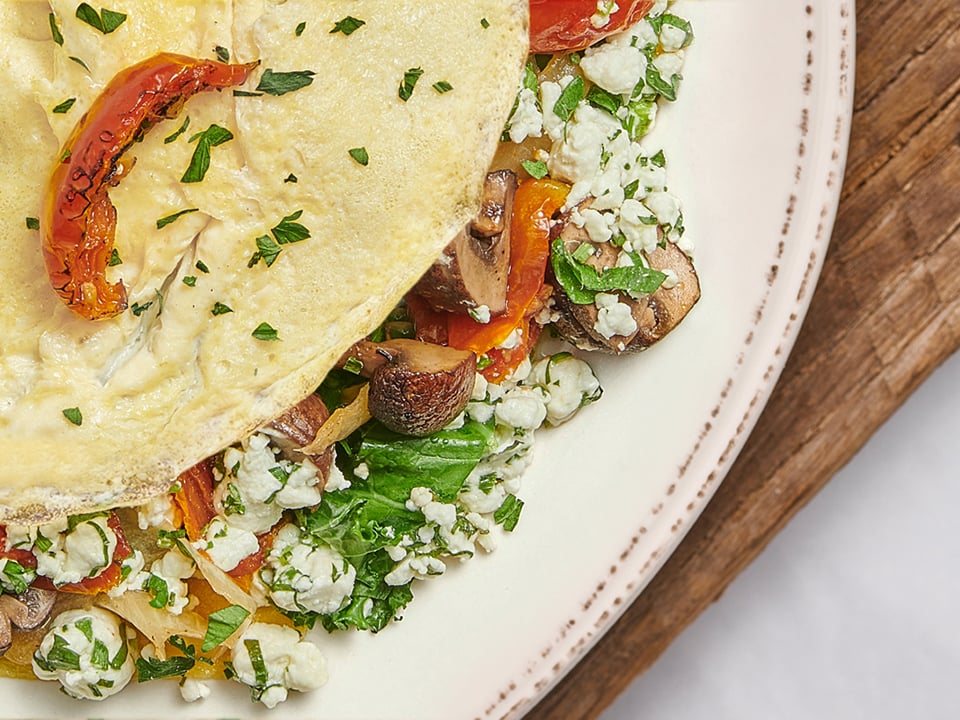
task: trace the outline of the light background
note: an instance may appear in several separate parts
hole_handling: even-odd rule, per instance
[[[692,720],[895,719],[954,720],[960,716],[960,537],[957,514],[960,502],[960,360],[959,353],[938,369],[872,438],[859,454],[805,507],[719,599],[682,634],[652,669],[642,676],[601,716],[603,720]]]

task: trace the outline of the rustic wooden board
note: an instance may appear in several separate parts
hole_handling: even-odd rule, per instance
[[[772,397],[742,453],[703,516],[644,593],[569,676],[527,716],[531,720],[573,720],[596,718],[637,675],[647,669],[686,626],[715,599],[805,503],[850,459],[876,429],[937,366],[960,346],[960,3],[954,0],[906,3],[901,0],[857,0],[857,76],[851,145],[839,214],[821,278],[795,349]]]

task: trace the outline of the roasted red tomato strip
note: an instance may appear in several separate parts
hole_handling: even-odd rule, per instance
[[[179,491],[173,494],[174,502],[182,514],[184,527],[188,540],[197,541],[203,536],[204,528],[217,513],[214,502],[214,487],[213,464],[212,459],[207,459],[183,472],[178,478]]]
[[[124,310],[127,304],[123,283],[107,284],[105,273],[112,252],[117,218],[115,208],[108,196],[108,189],[116,185],[132,164],[123,165],[122,158],[125,151],[159,121],[175,117],[189,98],[199,92],[230,87],[244,82],[257,64],[232,65],[171,54],[160,54],[119,72],[96,99],[70,135],[49,183],[42,220],[43,254],[51,283],[64,302],[81,316],[90,319],[110,317]]]
[[[538,180],[530,179],[521,184],[516,192],[511,223],[511,261],[508,278],[507,311],[485,324],[478,323],[467,315],[450,313],[448,319],[448,342],[451,346],[481,354],[503,343],[515,329],[522,326],[543,285],[546,266],[549,258],[552,217],[563,205],[569,192],[569,185],[548,179]]]
[[[530,0],[530,23],[531,53],[558,53],[583,49],[632,24],[647,14],[655,0],[618,0],[619,8],[609,16],[608,21],[598,27],[593,24],[592,19],[598,12],[597,0]]]

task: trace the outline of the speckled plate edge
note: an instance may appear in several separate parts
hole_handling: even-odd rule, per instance
[[[578,620],[558,630],[555,643],[542,649],[536,662],[530,665],[525,676],[498,691],[478,719],[520,720],[567,674],[642,592],[677,547],[706,506],[742,448],[772,392],[795,341],[813,294],[833,230],[845,167],[852,116],[855,61],[855,5],[853,0],[812,0],[803,4],[807,25],[796,29],[806,35],[806,69],[802,89],[805,100],[797,126],[798,135],[794,190],[785,201],[783,225],[774,260],[770,265],[767,290],[756,313],[754,327],[744,338],[737,364],[740,369],[748,357],[754,358],[757,335],[762,332],[777,339],[757,382],[755,391],[741,407],[724,409],[741,418],[734,428],[705,422],[685,462],[679,468],[675,482],[669,484],[665,500],[651,511],[656,516],[668,505],[685,509],[671,518],[669,539],[652,547],[641,539],[647,534],[646,526],[640,526],[627,547],[608,566],[607,575],[599,579]],[[805,267],[786,267],[781,264],[786,243],[803,243],[809,246],[809,257]],[[774,294],[794,298],[790,311],[773,317],[766,311]],[[718,398],[713,417],[729,404],[734,383],[749,382],[750,377],[730,378]],[[813,117],[830,119],[831,137],[814,137]],[[801,196],[800,187],[811,180],[820,193]],[[822,107],[815,107],[816,97],[823,97]],[[818,153],[808,152],[817,140]]]

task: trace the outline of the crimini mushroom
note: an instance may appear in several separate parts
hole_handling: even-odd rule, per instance
[[[562,335],[579,348],[615,354],[634,353],[644,350],[660,340],[679,324],[700,298],[699,280],[691,259],[673,242],[663,241],[652,250],[643,253],[651,268],[668,274],[669,280],[653,293],[635,299],[623,292],[616,292],[617,302],[628,306],[637,328],[629,334],[606,336],[597,329],[600,309],[595,303],[575,304],[562,292],[555,293],[555,308],[559,315],[556,325]],[[594,254],[586,261],[599,271],[616,266],[619,250],[609,243],[592,243],[583,229],[568,223],[560,235],[570,252],[584,242],[594,246]]]
[[[510,221],[517,178],[511,170],[501,170],[487,174],[481,208],[477,216],[447,247],[415,287],[414,291],[438,310],[454,312],[467,312],[485,308],[494,316],[505,312],[510,253]]]
[[[277,442],[285,452],[304,447],[313,441],[321,427],[330,418],[330,412],[318,394],[312,394],[270,423],[270,427],[282,436]],[[320,476],[327,479],[333,459],[333,448],[329,447],[319,453],[312,453],[307,456],[318,469]]]
[[[56,596],[56,592],[32,587],[18,595],[6,594],[0,596],[0,656],[12,646],[12,628],[16,627],[22,630],[33,630],[45,622],[49,616]]]
[[[460,414],[472,395],[476,372],[476,357],[474,353],[453,348],[414,340],[396,339],[379,343],[360,341],[341,359],[341,364],[354,364],[361,375],[370,378],[368,402],[370,413],[388,428],[399,433],[416,436],[424,436],[443,428]]]

